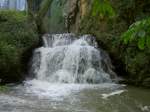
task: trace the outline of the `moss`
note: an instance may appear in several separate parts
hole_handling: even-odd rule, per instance
[[[5,10],[1,10],[0,13],[0,79],[2,79],[2,83],[11,82],[16,82],[21,80],[22,78],[23,80],[23,73],[27,65],[27,59],[25,62],[25,58],[27,54],[30,53],[31,55],[31,52],[28,52],[34,46],[38,44],[38,35],[37,35],[35,26],[32,24],[28,24],[27,18],[24,12],[9,11]],[[27,51],[28,53],[26,53]]]

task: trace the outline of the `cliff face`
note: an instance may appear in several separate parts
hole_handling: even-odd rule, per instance
[[[91,0],[66,0],[56,1],[54,0],[50,9],[49,13],[49,17],[47,18],[49,30],[52,33],[58,33],[69,32],[73,32],[77,33],[80,25],[81,21],[83,18],[88,12],[91,6]]]

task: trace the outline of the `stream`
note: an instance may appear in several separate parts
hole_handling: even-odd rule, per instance
[[[36,80],[32,80],[31,83],[29,80],[28,84],[9,87],[8,91],[0,93],[0,112],[150,112],[150,90],[132,87],[127,87],[123,85],[111,84],[99,84],[95,85],[85,84],[52,84],[45,82],[41,82]]]
[[[33,58],[30,64],[31,65],[30,69],[29,76],[22,84],[18,85],[8,85],[8,89],[6,91],[0,92],[0,112],[150,112],[150,90],[139,88],[132,87],[121,84],[118,84],[119,77],[113,71],[113,66],[110,59],[108,54],[105,51],[98,47],[94,37],[90,35],[85,35],[77,37],[73,34],[56,34],[52,35],[46,34],[48,35],[43,36],[43,46],[35,50],[33,54]]]

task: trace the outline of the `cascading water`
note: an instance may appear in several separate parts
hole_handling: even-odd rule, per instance
[[[98,48],[93,36],[87,35],[78,38],[73,34],[57,34],[55,35],[45,35],[43,38],[44,46],[35,50],[32,62],[31,75],[34,74],[35,78],[31,80],[26,80],[23,85],[11,86],[10,87],[7,92],[0,92],[0,112],[150,112],[150,97],[148,97],[150,92],[149,90],[132,88],[125,88],[124,85],[119,84],[115,84],[113,80],[117,79],[115,74],[112,70],[112,66],[111,61],[107,53],[101,49]]]
[[[80,36],[82,37],[78,38],[73,34],[56,34],[54,35],[47,35],[43,36],[44,46],[35,50],[33,59],[32,64],[32,74],[35,74],[37,80],[46,81],[52,83],[108,83],[112,82],[113,79],[116,79],[115,74],[111,69],[112,67],[111,62],[108,55],[102,50],[97,48],[97,44],[93,36],[88,35]]]
[[[22,11],[26,9],[27,5],[26,0],[0,0],[0,9],[14,9]]]

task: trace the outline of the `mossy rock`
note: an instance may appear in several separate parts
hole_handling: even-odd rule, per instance
[[[143,85],[150,88],[150,77],[148,78],[147,78],[143,81],[142,85]],[[150,75],[149,74],[149,76],[150,76]]]

